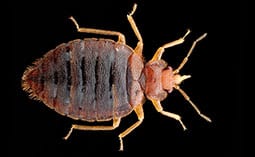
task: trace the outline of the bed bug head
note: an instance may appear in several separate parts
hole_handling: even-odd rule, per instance
[[[183,81],[191,77],[191,75],[180,75],[180,74],[175,72],[169,65],[167,68],[162,71],[161,81],[163,89],[167,91],[168,91],[168,93],[172,92],[173,88],[178,88],[178,87],[181,83]]]
[[[173,70],[169,65],[167,68],[162,71],[161,79],[162,87],[163,89],[168,91],[168,93],[172,92],[173,89],[175,89],[179,91],[183,96],[192,106],[200,116],[206,120],[206,121],[211,122],[211,119],[200,112],[198,108],[196,106],[190,99],[189,96],[178,86],[182,83],[181,82],[191,77],[191,75],[180,75],[179,73],[179,69]]]

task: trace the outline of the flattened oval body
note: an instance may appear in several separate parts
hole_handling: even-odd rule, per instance
[[[30,92],[32,96],[44,102],[49,107],[55,110],[59,113],[75,119],[79,119],[87,121],[103,121],[110,120],[114,118],[123,117],[131,112],[134,107],[144,99],[143,91],[138,80],[144,66],[141,57],[135,54],[133,50],[129,46],[107,39],[99,39],[90,38],[82,40],[73,40],[66,44],[62,44],[50,51],[42,58],[34,63],[34,66],[29,68],[24,74],[23,79],[23,85],[24,89]],[[132,66],[131,62],[136,62],[140,66]]]

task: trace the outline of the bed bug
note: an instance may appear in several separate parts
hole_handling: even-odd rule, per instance
[[[142,56],[143,46],[143,40],[139,31],[133,18],[137,5],[134,4],[132,11],[126,16],[138,40],[137,46],[133,49],[129,46],[125,44],[125,36],[120,32],[90,28],[80,28],[76,20],[72,17],[69,17],[76,27],[78,32],[115,36],[119,37],[117,41],[108,39],[86,38],[83,40],[78,39],[65,43],[61,44],[47,53],[40,59],[34,62],[34,65],[27,68],[22,78],[22,88],[30,94],[30,96],[41,101],[61,115],[64,115],[73,119],[91,122],[98,121],[108,121],[112,120],[113,126],[96,126],[73,124],[70,130],[63,139],[68,139],[74,129],[79,130],[112,130],[118,127],[122,118],[134,111],[138,117],[138,121],[119,134],[120,146],[120,150],[123,150],[123,138],[130,133],[141,124],[144,118],[143,104],[146,98],[152,102],[156,110],[163,115],[174,119],[178,121],[184,130],[187,130],[179,115],[164,110],[161,103],[174,89],[178,90],[201,117],[210,122],[210,118],[201,113],[185,92],[179,86],[182,81],[190,77],[190,75],[180,75],[179,73],[187,61],[197,43],[201,40],[206,37],[206,33],[195,40],[192,45],[186,56],[180,64],[175,70],[161,59],[163,52],[167,48],[184,43],[185,37],[190,33],[189,29],[181,38],[165,44],[157,49],[152,59],[145,63]]]

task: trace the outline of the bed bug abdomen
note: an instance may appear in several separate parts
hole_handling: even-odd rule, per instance
[[[34,65],[26,70],[23,77],[23,85],[24,89],[30,92],[33,97],[42,101],[51,108],[56,110],[60,114],[68,116],[75,119],[80,119],[88,121],[92,121],[96,120],[100,121],[109,120],[115,117],[122,117],[131,112],[134,105],[131,96],[134,96],[135,91],[131,91],[130,86],[138,86],[137,89],[142,93],[140,86],[137,81],[139,74],[132,72],[134,67],[129,65],[128,62],[137,59],[133,54],[133,50],[126,45],[109,40],[103,39],[95,39],[74,40],[68,43],[59,45],[56,49],[49,51],[45,56],[34,63]],[[139,97],[142,99],[143,95]],[[113,89],[113,85],[116,87]]]

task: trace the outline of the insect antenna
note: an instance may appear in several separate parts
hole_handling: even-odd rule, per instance
[[[174,74],[180,73],[179,72],[187,62],[189,58],[189,57],[193,51],[193,50],[198,42],[205,38],[207,35],[207,33],[205,33],[202,35],[194,41],[191,47],[186,56],[180,64],[178,68],[175,70],[174,69]]]
[[[187,101],[188,101],[198,114],[200,116],[206,120],[206,121],[211,122],[212,122],[210,118],[205,115],[201,113],[197,106],[191,101],[189,97],[186,93],[187,92],[185,92],[177,85],[173,87],[178,90]]]

